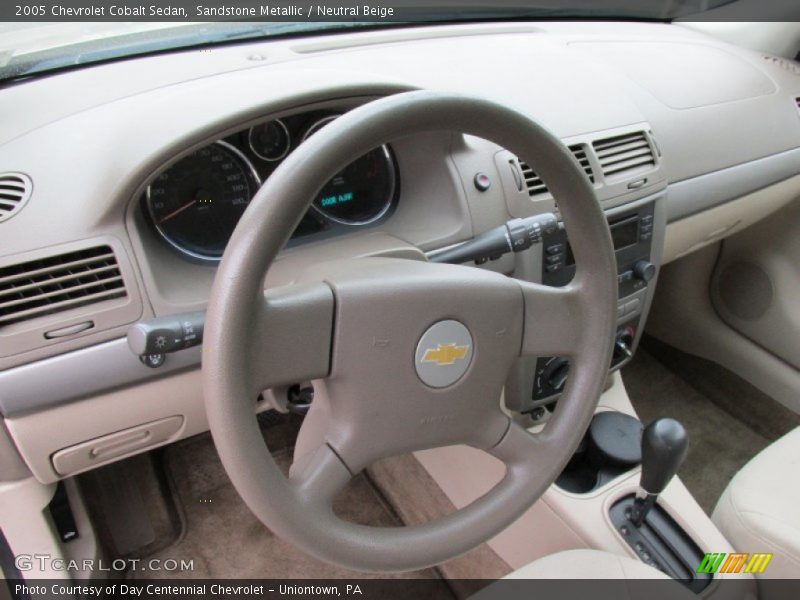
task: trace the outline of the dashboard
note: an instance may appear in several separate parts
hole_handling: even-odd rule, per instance
[[[197,347],[170,355],[157,369],[141,363],[124,339],[132,323],[205,309],[223,249],[244,210],[263,183],[306,138],[352,108],[384,96],[421,88],[484,97],[526,113],[561,139],[588,178],[619,239],[621,302],[618,323],[631,348],[638,342],[657,280],[636,278],[644,259],[655,269],[739,231],[800,196],[800,75],[775,57],[736,47],[674,24],[545,22],[412,27],[221,45],[205,52],[187,50],[102,64],[23,81],[0,90],[0,190],[15,197],[15,214],[0,219],[0,415],[35,476],[46,483],[74,473],[55,468],[51,456],[114,433],[170,420],[169,434],[129,454],[207,430],[199,374],[201,352]],[[557,202],[533,166],[491,142],[446,130],[389,140],[328,180],[265,279],[265,288],[290,284],[305,270],[337,257],[387,256],[421,260],[514,219],[559,212]],[[521,255],[490,257],[471,266],[560,286],[572,268],[566,239],[554,239]],[[532,375],[558,379],[551,356],[525,367],[506,389],[525,388],[529,400]],[[549,401],[555,390],[543,387],[540,400]]]
[[[142,207],[152,228],[167,245],[186,258],[214,264],[220,260],[228,240],[249,203],[264,181],[297,146],[340,115],[329,111],[311,111],[263,121],[191,152],[159,172],[142,196]],[[396,201],[400,184],[393,153],[389,145],[384,145],[359,158],[333,177],[319,192],[310,209],[292,234],[293,239],[330,235],[378,223],[389,217]]]

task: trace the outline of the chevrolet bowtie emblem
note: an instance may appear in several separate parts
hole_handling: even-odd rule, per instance
[[[422,359],[422,362],[435,363],[439,366],[453,365],[456,360],[460,360],[465,358],[470,348],[468,345],[460,346],[452,343],[450,344],[439,344],[437,348],[433,349],[427,349]]]

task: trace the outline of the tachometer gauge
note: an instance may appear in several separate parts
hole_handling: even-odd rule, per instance
[[[279,118],[271,121],[257,125],[251,128],[248,133],[248,141],[250,148],[257,157],[269,162],[275,162],[280,160],[286,156],[290,149],[291,145],[291,137],[288,128]]]
[[[390,209],[394,199],[396,187],[396,172],[393,158],[389,146],[382,146],[369,152],[349,165],[326,184],[315,199],[311,206],[329,220],[346,225],[365,225],[376,221],[385,215]],[[334,115],[317,121],[306,131],[303,141],[338,117]]]
[[[157,176],[146,191],[146,204],[155,228],[168,243],[181,252],[193,258],[208,261],[218,261],[241,216],[260,185],[260,180],[253,166],[239,150],[227,143],[220,141],[199,149],[180,160]]]

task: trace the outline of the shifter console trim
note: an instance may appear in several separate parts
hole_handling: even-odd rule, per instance
[[[609,512],[610,519],[616,530],[627,544],[644,563],[658,569],[683,584],[694,593],[700,593],[711,583],[713,575],[696,572],[705,555],[691,538],[659,504],[654,504],[639,528],[630,521],[635,499],[635,495],[627,495],[613,504]]]

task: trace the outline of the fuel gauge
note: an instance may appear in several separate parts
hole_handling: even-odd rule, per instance
[[[288,129],[282,120],[277,119],[254,126],[248,131],[248,141],[250,148],[256,156],[268,162],[275,162],[284,158],[290,150],[291,144],[291,137]]]

